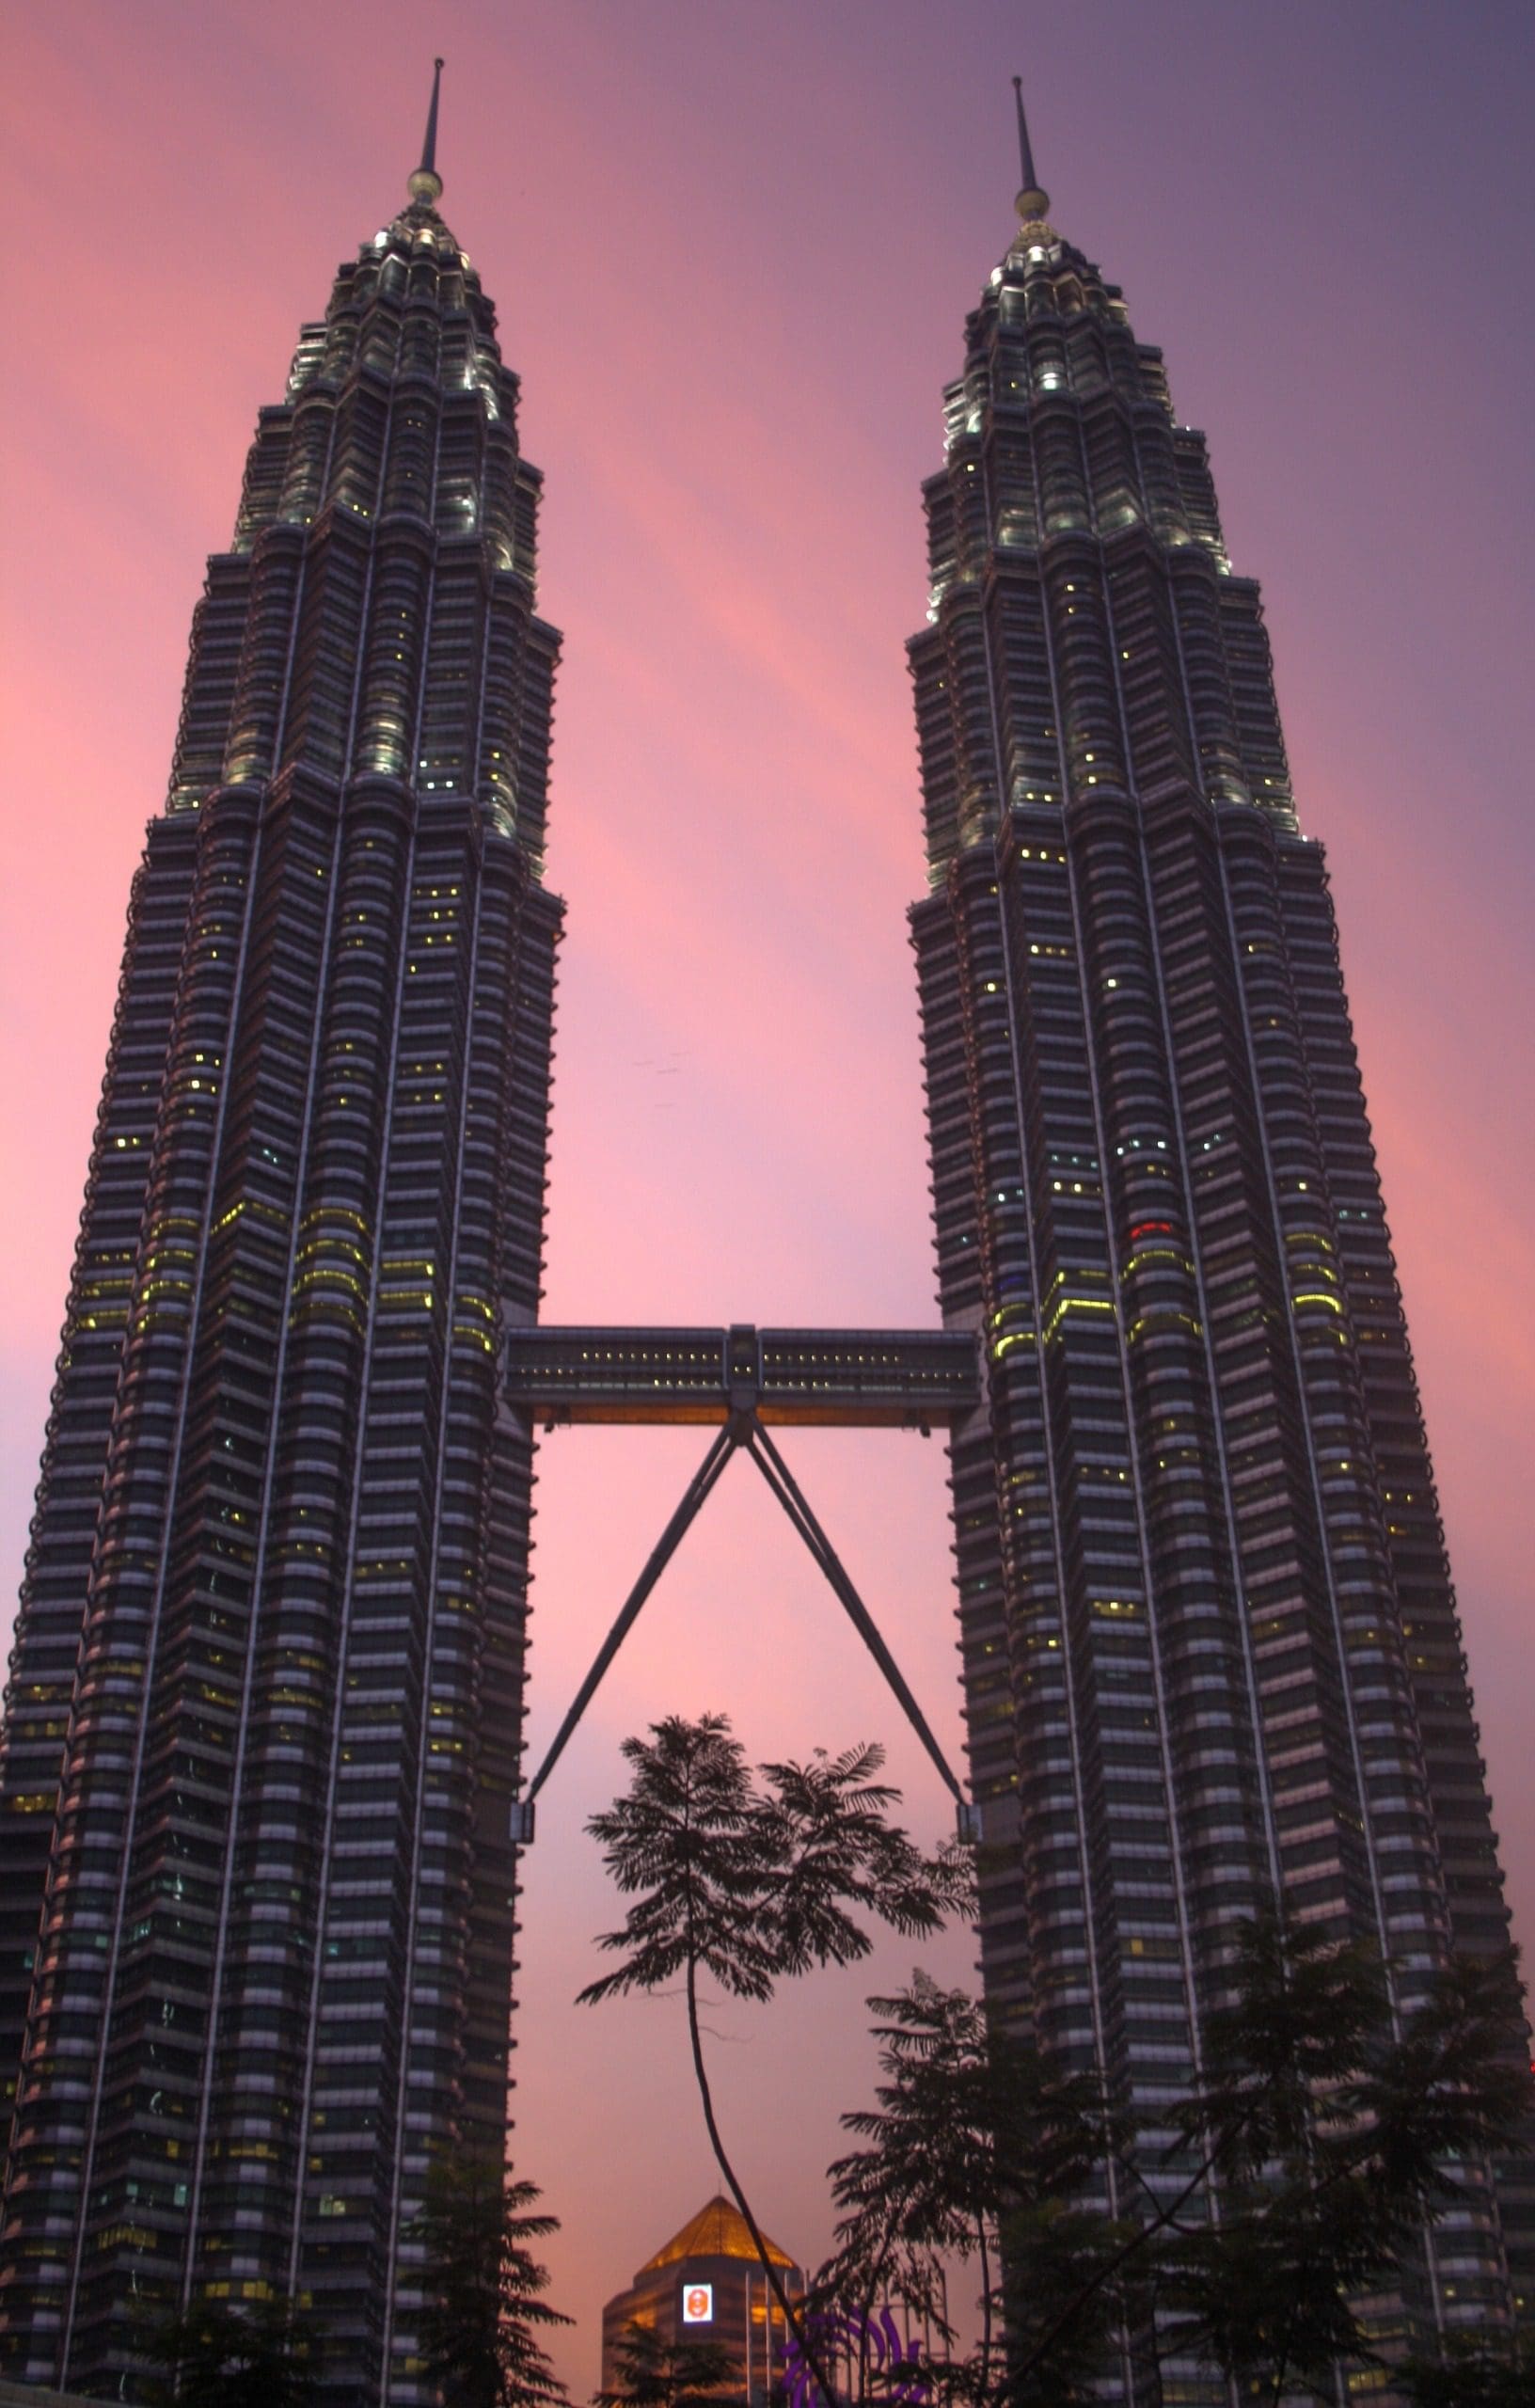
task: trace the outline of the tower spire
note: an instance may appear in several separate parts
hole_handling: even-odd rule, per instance
[[[442,195],[443,182],[435,168],[435,155],[440,82],[444,60],[438,56],[434,62],[434,79],[420,162],[408,180],[408,190],[413,200],[433,203]]]
[[[1016,201],[1019,217],[1025,222],[1045,219],[1049,209],[1049,197],[1039,183],[1035,166],[1023,100],[1021,76],[1014,75],[1013,80],[1020,150],[1021,183]]]

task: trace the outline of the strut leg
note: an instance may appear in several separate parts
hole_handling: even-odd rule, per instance
[[[879,1632],[784,1461],[762,1426],[754,1418],[746,1443],[753,1460],[801,1537],[870,1651],[957,1806],[961,1837],[973,1834],[974,1813]]]
[[[718,1434],[626,1599],[526,1794],[513,1804],[514,1836],[525,1844],[532,1838],[532,1806],[624,1640],[680,1542],[714,1486],[733,1451],[743,1440],[743,1433],[734,1420]]]

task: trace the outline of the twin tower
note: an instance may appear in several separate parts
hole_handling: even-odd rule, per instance
[[[0,2370],[131,2399],[135,2315],[195,2299],[307,2294],[329,2329],[325,2395],[341,2407],[424,2402],[411,2222],[433,2155],[504,2145],[533,1435],[557,1373],[578,1402],[580,1348],[528,1339],[540,1292],[558,901],[543,882],[555,633],[535,604],[538,473],[524,458],[491,304],[446,223],[431,138],[405,208],[340,271],[250,450],[232,540],[208,562],[169,785],[136,877],[9,1678],[0,1767],[0,2064],[10,2130],[0,2240]],[[1448,1949],[1496,1951],[1508,1926],[1455,1610],[1319,848],[1297,825],[1256,585],[1227,561],[1203,438],[1174,420],[1160,354],[1136,339],[1118,291],[1053,229],[1026,150],[1016,232],[969,319],[942,463],[927,483],[927,622],[911,642],[929,880],[915,907],[943,1339],[849,1344],[809,1331],[699,1345],[692,1402],[760,1454],[774,1343],[786,1420],[842,1381],[851,1416],[947,1421],[972,1798],[985,1837],[980,1941],[989,2000],[1067,2067],[1096,2068],[1142,2124],[1147,2183],[1229,1976],[1235,1923],[1275,1893],[1314,1927],[1377,1945],[1407,2006]],[[1412,2324],[1500,2322],[1531,2273],[1531,2198],[1511,2175],[1442,2221],[1397,2306]]]

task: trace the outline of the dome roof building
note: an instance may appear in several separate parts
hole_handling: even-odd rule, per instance
[[[772,2297],[750,2228],[733,2202],[718,2194],[641,2265],[630,2287],[604,2305],[601,2389],[607,2393],[622,2386],[617,2349],[631,2327],[654,2334],[664,2344],[712,2343],[725,2346],[736,2357],[736,2380],[729,2388],[748,2408],[765,2408],[775,2383],[783,2380],[786,2336],[785,2320]],[[779,2244],[764,2234],[765,2247],[792,2299],[804,2289],[804,2273]]]

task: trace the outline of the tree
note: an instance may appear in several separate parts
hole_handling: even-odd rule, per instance
[[[1107,2258],[1012,2371],[1013,2381],[1035,2376],[1049,2351],[1106,2285],[1141,2278],[1174,2314],[1173,2346],[1200,2351],[1229,2378],[1278,2403],[1288,2384],[1309,2384],[1332,2399],[1339,2363],[1373,2355],[1351,2300],[1394,2277],[1398,2258],[1461,2192],[1455,2162],[1514,2148],[1535,2088],[1521,2055],[1516,1956],[1451,1961],[1432,1977],[1422,2001],[1397,2029],[1378,1964],[1369,1951],[1286,1923],[1275,1905],[1238,1927],[1232,1999],[1205,2021],[1205,2086],[1188,2104],[1176,2150],[1194,2170],[1171,2200],[1154,2201],[1129,2240]]]
[[[945,2258],[978,2254],[988,2300],[996,2202],[991,2179],[996,2159],[996,2099],[990,2091],[985,2021],[979,2006],[962,1991],[945,1991],[918,1971],[906,1992],[869,1998],[884,2082],[877,2087],[875,2108],[843,2115],[842,2125],[869,2145],[835,2161],[827,2172],[839,2214],[834,2256],[816,2276],[815,2294],[868,2320],[882,2292],[899,2300],[947,2343],[951,2338],[941,2275]]]
[[[147,2379],[144,2396],[152,2408],[306,2408],[318,2398],[318,2343],[313,2325],[286,2300],[271,2300],[237,2311],[216,2302],[201,2302],[150,2325],[140,2344],[142,2353],[157,2371]]]
[[[1535,2400],[1535,2339],[1513,2339],[1500,2346],[1466,2335],[1448,2344],[1435,2360],[1414,2359],[1405,2370],[1408,2394],[1416,2408],[1530,2408]]]
[[[423,2248],[421,2281],[425,2301],[419,2327],[421,2353],[431,2375],[443,2386],[445,2408],[561,2408],[567,2396],[538,2338],[539,2331],[572,2321],[543,2299],[550,2277],[529,2245],[560,2228],[557,2217],[530,2211],[541,2194],[531,2182],[509,2180],[498,2158],[472,2156],[461,2160],[438,2159],[428,2174],[421,2209],[406,2228],[406,2238]]]
[[[944,2260],[977,2262],[983,2321],[978,2352],[960,2363],[944,2354],[926,2369],[942,2395],[984,2403],[1007,2387],[1008,2363],[1084,2282],[1122,2232],[1104,2216],[1076,2204],[1121,2136],[1095,2079],[1052,2074],[1037,2049],[997,2029],[967,1992],[942,1989],[919,1971],[905,1992],[869,2000],[883,2076],[874,2108],[843,2116],[844,2126],[869,2144],[828,2169],[839,2217],[836,2254],[818,2278],[817,2291],[856,2301],[866,2319],[881,2288],[936,2328],[946,2351],[954,2338],[942,2310]],[[1039,2397],[1064,2402],[1100,2358],[1113,2296],[1100,2292],[1096,2313],[1080,2315],[1049,2357]],[[998,2362],[992,2337],[1000,2243],[1005,2267],[1006,2352]]]
[[[1533,2089],[1521,2052],[1515,1960],[1451,1961],[1429,1981],[1417,2004],[1397,2018],[1373,1956],[1286,1923],[1274,1909],[1239,1927],[1228,2001],[1205,2019],[1202,2083],[1161,2166],[1135,2154],[1127,2127],[1080,2078],[1059,2083],[1035,2051],[989,2031],[978,2005],[918,1978],[898,2000],[878,2000],[883,2082],[875,2109],[843,2120],[871,2144],[831,2169],[843,2218],[831,2279],[886,2283],[898,2296],[914,2275],[932,2291],[935,2262],[945,2251],[1001,2263],[1002,2366],[992,2364],[989,2318],[975,2357],[932,2368],[939,2394],[1037,2408],[1084,2396],[1116,2329],[1138,2354],[1197,2353],[1250,2396],[1276,2403],[1296,2387],[1334,2399],[1339,2367],[1371,2362],[1370,2343],[1353,2303],[1395,2282],[1398,2262],[1462,2191],[1461,2164],[1515,2149]],[[1426,2408],[1506,2408],[1530,2375],[1516,2358],[1511,2376],[1495,2351],[1415,2372]],[[1092,2204],[1112,2163],[1120,2197],[1140,2200],[1113,2223]]]
[[[613,2348],[619,2378],[616,2388],[594,2395],[594,2408],[739,2408],[740,2367],[736,2356],[724,2343],[703,2340],[667,2342],[653,2329],[631,2321]]]
[[[1164,2250],[1166,2297],[1222,2372],[1279,2402],[1289,2384],[1307,2384],[1330,2398],[1338,2364],[1374,2355],[1352,2301],[1393,2279],[1400,2257],[1464,2191],[1456,2165],[1515,2148],[1533,2089],[1517,2043],[1519,1995],[1514,1952],[1489,1960],[1453,1959],[1432,1975],[1420,2003],[1396,2025],[1378,1966],[1367,1952],[1330,1943],[1270,1910],[1241,1928],[1238,1996],[1207,2023],[1206,2084],[1185,2115],[1185,2140],[1202,2147],[1220,2218],[1172,2235]]]
[[[831,2393],[722,2142],[707,2076],[700,2020],[700,1981],[712,1980],[730,1996],[765,2004],[781,1979],[862,1958],[872,1946],[863,1918],[873,1917],[910,1936],[930,1932],[973,1895],[970,1861],[957,1848],[926,1858],[886,1814],[900,1793],[877,1780],[885,1759],[878,1745],[856,1747],[832,1759],[818,1750],[807,1763],[763,1764],[758,1788],[725,1717],[708,1714],[695,1722],[673,1716],[623,1746],[633,1774],[628,1793],[588,1823],[621,1893],[634,1900],[622,1929],[600,1936],[599,1945],[624,1960],[578,1994],[586,2004],[635,1989],[653,1993],[682,1978],[695,2079],[714,2156],[749,2229],[770,2289],[823,2394]]]

